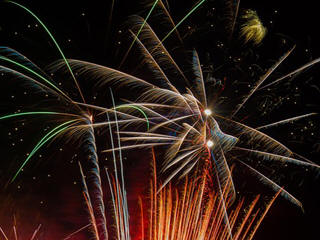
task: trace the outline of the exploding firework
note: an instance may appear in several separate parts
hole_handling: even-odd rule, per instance
[[[231,112],[222,115],[217,110],[227,83],[212,91],[207,88],[210,83],[200,63],[200,58],[196,50],[188,51],[183,46],[183,38],[177,28],[206,1],[202,0],[196,4],[176,25],[169,14],[168,5],[159,0],[148,5],[151,9],[145,19],[138,16],[131,16],[125,24],[126,34],[124,38],[131,39],[117,69],[79,60],[66,59],[59,46],[47,28],[31,11],[16,3],[11,2],[27,11],[34,17],[50,36],[63,59],[49,67],[51,73],[62,71],[73,79],[79,100],[72,97],[39,68],[24,56],[13,49],[2,47],[0,59],[3,64],[0,69],[8,79],[14,79],[20,85],[46,96],[45,108],[32,105],[32,111],[10,113],[0,117],[3,121],[21,117],[25,118],[43,116],[52,121],[57,122],[56,126],[39,140],[12,179],[13,182],[29,161],[45,144],[63,136],[68,140],[80,141],[79,150],[86,155],[86,161],[81,163],[81,174],[83,178],[83,195],[88,209],[90,221],[95,239],[107,239],[108,234],[100,175],[96,142],[97,132],[93,129],[98,128],[103,132],[109,130],[108,135],[116,134],[116,145],[111,138],[110,149],[104,150],[113,154],[113,174],[107,171],[112,201],[117,239],[130,239],[129,217],[122,162],[122,150],[151,147],[164,156],[159,159],[161,170],[161,180],[155,179],[151,184],[151,204],[148,210],[148,202],[140,201],[142,217],[141,224],[137,224],[141,229],[141,235],[146,239],[193,239],[251,239],[265,214],[260,214],[255,209],[259,196],[249,205],[247,214],[241,217],[245,201],[236,202],[236,193],[231,172],[231,166],[244,168],[277,193],[300,207],[301,203],[270,178],[259,171],[259,167],[252,163],[252,159],[257,159],[263,163],[290,164],[309,169],[320,169],[317,165],[299,156],[280,142],[264,133],[265,129],[314,116],[315,113],[304,114],[254,128],[246,125],[236,117],[258,91],[284,80],[304,70],[320,61],[316,59],[265,85],[266,80],[290,54],[293,48],[286,53],[268,70],[259,79]],[[76,78],[85,78],[96,81],[96,88],[100,91],[113,87],[119,89],[124,89],[124,93],[133,99],[115,102],[113,92],[109,90],[112,101],[111,107],[107,108],[88,103]],[[264,37],[263,26],[256,14],[251,14],[247,23],[244,38],[258,44]],[[157,16],[164,16],[165,26],[171,28],[160,37],[150,24],[153,10],[157,12]],[[129,74],[121,69],[131,69],[129,58],[138,56],[140,62],[134,61],[133,73]],[[233,29],[236,21],[239,4],[237,0],[233,22]],[[179,178],[183,182],[182,188],[172,183]],[[260,31],[253,30],[257,23]],[[266,213],[275,197],[266,208]]]
[[[218,181],[213,188],[218,188],[221,193],[227,182],[231,181],[231,186],[228,190],[228,194],[234,201],[236,193],[231,178],[230,166],[235,162],[240,167],[244,167],[263,183],[269,186],[276,192],[282,189],[279,185],[251,165],[251,159],[261,160],[265,163],[291,164],[306,168],[319,170],[319,166],[297,155],[287,147],[261,130],[315,115],[314,112],[268,124],[255,129],[236,120],[239,113],[255,94],[261,89],[268,78],[289,55],[293,51],[294,46],[286,53],[268,70],[258,80],[230,113],[222,115],[214,110],[219,107],[219,98],[221,91],[209,92],[206,88],[207,83],[202,70],[199,57],[196,51],[186,52],[182,55],[188,59],[186,71],[175,61],[172,55],[173,50],[168,50],[164,43],[174,31],[171,31],[161,39],[144,19],[138,16],[133,16],[127,21],[128,32],[132,40],[129,50],[124,56],[122,64],[129,55],[128,52],[135,46],[142,59],[141,64],[135,67],[136,72],[140,69],[148,69],[153,76],[145,80],[136,76],[127,74],[120,71],[92,63],[73,59],[68,60],[70,66],[81,77],[99,80],[99,87],[106,84],[115,85],[119,88],[131,88],[136,90],[138,96],[134,102],[130,101],[121,108],[118,107],[119,111],[126,111],[124,106],[139,107],[147,116],[151,128],[147,131],[120,131],[121,140],[127,143],[121,149],[129,149],[162,146],[166,146],[165,155],[162,161],[161,170],[163,174],[167,176],[161,187],[163,187],[175,178],[181,178],[194,171],[202,173],[202,169],[209,169],[213,176],[217,175]],[[317,59],[272,82],[269,86],[320,61]],[[302,207],[301,203],[284,189],[280,194],[297,206]],[[61,61],[51,65],[51,70],[58,71],[65,69],[65,64]],[[104,152],[119,150],[121,148],[112,148]],[[132,108],[130,108],[128,113],[132,113]],[[176,48],[183,49],[182,45]],[[173,29],[177,29],[178,23]],[[213,102],[208,101],[215,98]],[[168,76],[175,76],[173,79]]]
[[[257,45],[257,44],[261,43],[267,32],[266,28],[261,21],[256,11],[249,9],[250,10],[245,10],[245,12],[241,17],[241,18],[244,22],[241,26],[240,32],[240,36],[244,38],[244,42],[247,43],[250,41],[254,43],[253,44]]]
[[[114,220],[114,224],[106,227],[106,237],[114,236],[114,239],[137,239],[148,240],[163,239],[180,239],[187,240],[195,239],[199,240],[212,239],[252,239],[261,223],[275,200],[282,190],[281,188],[267,203],[259,204],[260,195],[256,195],[251,202],[244,199],[240,199],[237,204],[233,204],[233,200],[228,195],[229,189],[231,185],[229,181],[221,193],[206,190],[208,187],[208,178],[212,177],[205,171],[202,176],[194,177],[190,179],[186,176],[184,183],[181,187],[173,186],[169,184],[159,190],[158,187],[162,185],[157,177],[155,153],[152,148],[153,168],[153,176],[150,182],[150,196],[139,197],[140,217],[141,221],[135,216],[134,234],[131,234],[129,224],[129,215],[125,189],[117,172],[110,176],[106,168],[106,173],[109,184],[110,194],[112,205],[109,212],[107,209],[105,217],[112,215]],[[80,166],[84,188],[84,195],[91,221],[92,232],[95,239],[100,239],[97,224],[99,216],[95,216],[86,184],[86,178]],[[120,153],[120,162],[122,162]],[[116,157],[115,152],[113,156]]]
[[[17,224],[15,218],[14,220],[14,224],[12,228],[12,233],[10,233],[10,235],[5,233],[1,226],[0,227],[0,237],[2,234],[2,237],[6,240],[14,239],[16,240],[23,239],[27,239],[24,235],[22,239],[17,228]],[[28,239],[31,240],[37,239],[39,232],[41,228],[41,223],[33,232],[31,235]],[[12,236],[13,234],[13,238]]]

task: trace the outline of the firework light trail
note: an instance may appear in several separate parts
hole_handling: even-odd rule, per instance
[[[25,118],[30,121],[39,116],[50,121],[54,120],[57,124],[38,141],[12,178],[11,183],[15,180],[33,156],[48,143],[58,138],[66,137],[67,141],[74,140],[80,142],[79,151],[85,153],[86,161],[79,163],[82,180],[84,200],[86,204],[93,236],[97,240],[105,240],[111,237],[112,227],[106,224],[109,214],[103,197],[111,197],[116,239],[127,240],[133,238],[154,240],[197,239],[252,239],[263,218],[278,195],[282,196],[297,206],[302,207],[301,202],[269,177],[260,172],[258,167],[252,165],[252,160],[261,159],[264,165],[273,162],[280,164],[290,164],[308,169],[319,170],[319,165],[295,157],[294,152],[277,140],[262,131],[276,126],[316,115],[315,113],[307,113],[253,128],[237,120],[237,116],[259,90],[277,83],[318,63],[319,59],[314,60],[268,84],[264,84],[294,49],[294,46],[288,51],[268,70],[264,73],[230,113],[224,115],[218,114],[215,110],[217,103],[209,100],[219,98],[220,92],[212,92],[207,89],[207,83],[197,50],[186,51],[181,42],[180,53],[186,60],[183,65],[174,59],[178,56],[170,44],[171,38],[177,37],[182,42],[178,29],[206,0],[198,1],[188,13],[175,25],[163,1],[154,1],[145,20],[139,16],[131,16],[126,23],[129,48],[121,60],[120,67],[131,57],[138,53],[140,60],[131,74],[115,69],[89,62],[66,58],[50,31],[34,13],[25,7],[12,1],[8,2],[24,10],[37,20],[50,37],[63,59],[49,66],[50,72],[64,73],[66,79],[71,75],[81,101],[71,98],[67,91],[59,87],[54,80],[23,55],[7,47],[0,47],[0,71],[10,79],[22,85],[26,82],[35,95],[39,92],[47,94],[56,105],[49,105],[45,112],[41,109],[17,113],[13,112],[0,117],[0,121],[10,121],[17,118]],[[153,179],[150,183],[150,200],[140,197],[141,221],[134,228],[141,228],[141,235],[137,237],[130,234],[129,216],[122,151],[138,148],[152,148],[154,170]],[[262,208],[258,208],[259,194],[248,206],[245,199],[238,201],[232,175],[232,165],[246,169],[261,182],[274,191],[274,197]],[[119,105],[116,101],[111,90],[112,107],[106,108],[87,103],[75,76],[95,81],[97,89],[108,89],[112,87],[120,91],[130,92],[136,101],[123,99]],[[104,196],[96,143],[97,134],[95,128],[102,129],[110,137],[110,145],[103,153],[108,152],[112,154],[112,171],[106,168],[106,176],[108,181],[110,196]],[[261,42],[266,32],[256,13],[251,12],[250,21],[243,29],[243,36],[246,42],[252,41],[257,44]],[[164,37],[159,37],[148,21],[157,5],[166,17],[170,30],[164,33]],[[164,157],[160,159],[160,174],[156,174],[155,151],[164,152]],[[138,71],[149,71],[150,77],[142,78]],[[237,1],[234,20],[233,29],[238,13],[239,1]],[[41,224],[30,239],[35,239]],[[0,233],[8,240],[1,227]],[[175,185],[176,180],[180,180],[182,184]],[[258,32],[251,30],[259,26]]]
[[[21,238],[17,228],[17,224],[15,218],[14,219],[14,224],[12,228],[12,232],[15,240],[25,239],[32,240],[37,239],[40,230],[42,225],[40,223],[38,226],[32,233],[32,235],[28,238],[27,238],[24,236]],[[2,236],[5,240],[9,240],[12,238],[10,238],[11,232],[10,235],[7,235],[1,227],[0,225],[0,236]]]
[[[138,205],[140,206],[140,223],[136,222],[134,227],[136,235],[130,235],[128,221],[129,215],[125,192],[122,191],[123,184],[119,182],[121,178],[117,177],[118,172],[114,172],[115,176],[109,174],[108,168],[106,173],[109,186],[111,202],[111,211],[106,210],[106,216],[111,215],[115,220],[114,227],[107,227],[109,235],[107,238],[113,237],[113,239],[122,240],[128,239],[159,240],[171,239],[172,240],[187,240],[232,239],[237,240],[252,239],[271,206],[282,190],[281,188],[270,200],[262,200],[260,195],[255,196],[252,201],[246,201],[243,197],[234,205],[232,200],[228,195],[228,188],[231,188],[230,180],[222,190],[222,194],[211,191],[207,191],[209,174],[205,171],[202,176],[190,179],[186,177],[183,184],[179,187],[169,184],[159,190],[158,187],[162,185],[157,178],[156,163],[154,149],[152,149],[153,169],[153,176],[150,180],[150,197],[139,197]],[[96,239],[99,239],[96,223],[96,219],[92,213],[92,206],[87,191],[84,191],[85,199],[91,219],[92,232]],[[80,165],[81,174],[84,187],[86,189],[86,178]],[[225,220],[225,211],[224,207],[228,209],[228,224]],[[113,150],[113,160],[119,159],[121,163],[120,155],[116,155]],[[73,234],[80,233],[78,231]]]
[[[108,84],[118,87],[119,90],[131,88],[137,90],[137,100],[131,106],[138,105],[150,117],[150,130],[146,132],[132,131],[120,131],[121,140],[126,144],[122,146],[122,150],[160,146],[166,146],[165,157],[162,161],[162,174],[166,177],[160,189],[174,179],[180,179],[198,168],[209,169],[213,176],[217,175],[219,188],[224,189],[231,176],[230,171],[230,165],[235,161],[241,166],[252,172],[262,183],[277,191],[279,185],[250,165],[251,158],[261,158],[266,164],[271,161],[281,164],[291,163],[306,168],[319,170],[319,166],[293,157],[294,152],[280,142],[260,130],[269,128],[315,115],[315,113],[308,113],[256,128],[256,129],[234,120],[238,114],[263,85],[265,82],[294,49],[294,46],[287,52],[270,68],[260,78],[247,94],[229,115],[222,116],[214,111],[214,103],[208,103],[208,92],[206,88],[206,83],[198,54],[194,49],[190,55],[188,70],[192,70],[191,77],[187,78],[182,69],[174,60],[169,51],[149,24],[142,17],[132,16],[127,23],[129,35],[133,38],[137,50],[142,56],[142,63],[136,68],[149,69],[153,75],[152,79],[145,80],[129,74],[93,63],[72,59],[68,60],[71,68],[83,77],[99,80],[99,86]],[[286,191],[281,191],[280,195],[284,197],[296,205],[301,207],[301,203],[294,197]],[[65,71],[64,63],[60,61],[51,66],[52,71]],[[228,189],[228,195],[234,200],[236,195],[232,180]],[[293,72],[296,73],[318,62],[316,60]],[[242,146],[241,159],[237,160],[239,152],[235,146]],[[113,148],[104,151],[110,152],[121,148]],[[176,76],[176,80],[169,78],[169,74]],[[172,110],[166,109],[166,105],[172,105]]]
[[[104,127],[111,123],[105,122],[98,124],[94,124],[92,114],[85,109],[81,109],[80,105],[76,104],[63,90],[56,86],[53,80],[49,77],[27,58],[16,51],[7,47],[0,47],[0,61],[13,66],[9,67],[0,65],[1,72],[6,74],[16,80],[17,84],[27,84],[31,85],[30,89],[35,91],[37,95],[39,90],[49,96],[52,96],[52,101],[58,101],[60,106],[64,108],[65,112],[46,111],[35,111],[16,113],[0,116],[0,120],[9,120],[20,117],[27,117],[31,119],[38,115],[42,115],[48,117],[52,117],[48,121],[56,120],[59,124],[41,138],[21,165],[18,170],[11,179],[11,183],[15,180],[32,157],[46,144],[59,137],[66,136],[68,141],[72,140],[80,140],[82,151],[86,154],[88,161],[86,161],[86,170],[90,176],[91,180],[89,184],[90,189],[88,191],[91,196],[93,209],[93,213],[98,220],[98,224],[97,228],[101,239],[105,238],[106,234],[104,212],[102,201],[103,194],[101,188],[100,174],[95,138],[94,127]],[[75,83],[84,105],[84,98],[79,85],[61,49],[51,33],[41,20],[30,10],[20,4],[10,1],[7,2],[18,6],[24,10],[37,20],[50,37],[63,58],[68,69]]]

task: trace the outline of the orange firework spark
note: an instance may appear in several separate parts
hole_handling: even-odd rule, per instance
[[[126,196],[121,189],[121,183],[118,178],[111,175],[106,171],[108,179],[112,201],[113,217],[114,222],[110,225],[105,227],[108,229],[109,239],[111,235],[118,240],[126,240],[130,239],[141,240],[246,240],[252,239],[271,206],[282,190],[279,190],[266,204],[259,194],[252,201],[248,201],[243,198],[235,203],[229,193],[232,186],[230,177],[221,192],[212,191],[209,173],[205,171],[200,175],[196,175],[192,178],[186,176],[183,184],[173,185],[170,183],[163,187],[157,176],[155,154],[152,150],[153,170],[153,176],[150,180],[150,191],[149,198],[145,196],[138,197],[138,203],[140,210],[140,218],[136,219],[133,226],[129,226],[127,220],[129,215],[126,200]],[[100,239],[99,235],[96,229],[96,221],[91,209],[92,207],[87,198],[87,193],[84,192],[87,205],[89,209],[92,231],[95,239]],[[85,183],[85,178],[82,174],[84,183]],[[121,192],[117,197],[117,191]]]
[[[207,173],[205,171],[202,176],[195,179],[189,179],[187,176],[182,187],[173,187],[170,183],[158,192],[156,171],[154,169],[154,178],[151,182],[150,201],[149,205],[151,209],[143,209],[142,202],[140,201],[142,223],[144,223],[144,211],[149,212],[147,229],[141,224],[141,235],[135,239],[150,240],[207,240],[211,239],[218,240],[225,240],[229,239],[238,240],[252,239],[266,214],[281,191],[281,190],[262,208],[257,207],[261,195],[256,196],[253,201],[248,204],[243,197],[237,204],[232,204],[232,198],[228,196],[231,185],[230,180],[223,190],[222,195],[212,191],[207,187],[208,181]],[[155,165],[155,157],[153,162]]]

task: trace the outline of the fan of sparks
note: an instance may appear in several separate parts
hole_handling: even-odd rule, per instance
[[[72,77],[82,102],[74,100],[63,90],[58,87],[50,77],[24,56],[16,51],[2,46],[0,60],[6,64],[0,66],[0,71],[30,85],[32,89],[49,94],[55,101],[59,100],[60,108],[64,111],[35,111],[15,113],[1,116],[0,120],[4,120],[19,117],[43,115],[47,116],[58,117],[59,124],[39,141],[12,179],[14,180],[33,155],[46,143],[63,134],[71,138],[81,139],[92,165],[87,171],[94,176],[89,184],[90,190],[97,193],[91,202],[88,194],[85,195],[88,205],[92,204],[92,220],[97,212],[104,212],[100,173],[95,142],[95,128],[107,128],[115,131],[118,138],[117,144],[103,151],[115,153],[121,158],[121,151],[139,148],[154,148],[165,154],[160,160],[161,174],[165,177],[158,190],[160,197],[167,193],[171,195],[166,186],[172,181],[183,178],[188,175],[210,179],[208,184],[219,194],[222,205],[230,204],[237,198],[230,169],[233,164],[247,168],[256,178],[293,203],[301,207],[301,203],[292,195],[251,165],[249,159],[259,159],[264,163],[277,162],[281,164],[293,164],[307,168],[319,169],[319,166],[298,156],[280,142],[264,133],[264,129],[315,115],[315,113],[309,113],[255,128],[236,121],[236,117],[243,107],[259,89],[280,82],[320,61],[316,59],[283,76],[266,85],[265,81],[290,54],[294,47],[282,56],[254,85],[247,95],[243,97],[232,113],[222,116],[214,111],[218,104],[207,99],[214,99],[206,89],[206,82],[196,50],[185,51],[178,29],[181,23],[206,0],[201,0],[176,26],[162,1],[155,1],[146,19],[138,16],[131,16],[125,24],[130,41],[130,45],[121,62],[119,70],[84,61],[72,59],[66,59],[60,48],[47,28],[31,11],[16,3],[12,3],[24,9],[36,18],[53,40],[63,59],[51,65],[48,71],[66,73]],[[110,87],[130,94],[135,100],[128,100],[123,104],[117,105],[111,90],[112,106],[107,108],[87,103],[76,77],[80,79],[85,78],[95,82],[97,88],[102,89]],[[164,37],[159,38],[147,20],[154,8],[161,12],[171,30]],[[141,78],[137,75],[123,72],[121,68],[126,62],[133,50],[138,53],[141,60],[133,71],[149,70],[146,78]],[[172,38],[187,60],[187,66],[181,67],[175,60],[173,56],[174,49],[165,46]],[[118,187],[118,179],[115,184],[119,202],[126,198],[124,186]],[[128,222],[128,216],[124,216],[122,220],[118,219],[120,225]],[[223,209],[221,216],[227,220],[226,209]],[[95,122],[102,115],[106,117],[105,121]],[[200,227],[206,222],[198,222]],[[202,197],[201,193],[197,192],[197,196]],[[209,174],[203,175],[204,170]],[[119,210],[118,215],[124,214]],[[129,235],[127,229],[125,235]]]

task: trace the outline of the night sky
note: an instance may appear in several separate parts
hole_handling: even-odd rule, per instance
[[[82,197],[78,161],[82,158],[76,143],[57,140],[38,152],[13,183],[8,183],[27,155],[41,136],[54,126],[54,122],[46,122],[44,117],[39,116],[28,120],[6,121],[0,122],[0,147],[1,151],[0,172],[0,226],[7,231],[12,227],[15,216],[21,236],[28,235],[41,223],[42,229],[39,239],[61,239],[74,231],[87,224],[87,215]],[[209,0],[179,27],[185,35],[185,48],[196,49],[205,68],[215,67],[225,62],[229,55],[231,60],[213,77],[223,80],[229,68],[241,68],[245,73],[240,77],[230,70],[229,77],[239,78],[239,84],[234,84],[225,92],[232,104],[218,110],[222,112],[235,106],[233,100],[242,92],[246,90],[240,83],[252,84],[253,79],[245,80],[250,76],[257,76],[247,67],[256,64],[266,69],[292,46],[296,45],[294,52],[280,67],[274,76],[279,77],[320,56],[318,29],[319,19],[315,1],[308,0],[304,1],[241,1],[239,9],[255,9],[269,32],[259,46],[244,45],[235,29],[234,40],[226,45],[225,24],[222,0]],[[111,1],[17,1],[35,12],[51,31],[67,57],[84,60],[115,68],[119,63],[119,55],[125,51],[122,36],[123,23],[130,14],[140,13],[144,16],[142,1],[130,0],[115,1],[111,21],[110,16]],[[261,240],[268,239],[279,240],[318,239],[318,217],[320,213],[319,173],[297,168],[284,169],[273,166],[276,171],[274,178],[291,193],[304,204],[304,212],[283,199],[278,199],[263,222],[254,239]],[[262,91],[252,100],[239,116],[247,125],[255,127],[287,118],[307,113],[320,111],[320,100],[319,65],[315,65],[297,76],[286,84],[275,85],[270,92]],[[43,69],[60,57],[52,42],[36,21],[21,9],[0,0],[0,46],[8,46],[23,54]],[[268,130],[268,134],[283,143],[295,152],[320,165],[320,118],[316,116]],[[56,104],[45,100],[41,94],[30,95],[26,88],[17,88],[11,81],[2,81],[0,72],[0,115],[32,108],[37,102],[44,111],[46,104]],[[146,161],[148,156],[145,152],[130,151],[125,153],[125,157],[131,160],[125,163],[130,210],[134,216],[137,198],[131,195],[144,192],[150,164]],[[170,12],[175,22],[179,21],[193,5],[196,1],[169,1]],[[236,187],[245,195],[256,194],[259,190],[266,191],[259,185],[255,185],[254,177],[237,177]],[[84,90],[90,103],[97,103],[110,108],[110,98],[97,96],[89,90]],[[56,81],[75,95],[75,89],[58,76],[54,76]],[[106,149],[107,142],[102,138],[98,138],[98,149]],[[102,165],[108,165],[105,160],[108,156],[102,153],[99,157]],[[88,83],[83,83],[82,88],[86,87]],[[129,66],[137,63],[129,62]]]

